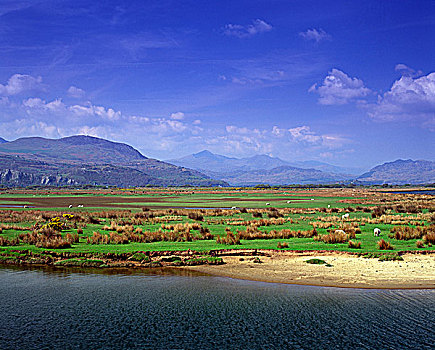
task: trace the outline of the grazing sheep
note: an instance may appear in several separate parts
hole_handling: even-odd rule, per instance
[[[266,206],[270,205],[270,203],[266,203]]]
[[[309,199],[312,201],[315,199],[313,198]]]
[[[235,206],[231,207],[231,209],[238,209],[236,208],[238,207]]]
[[[329,208],[330,208],[330,205],[326,206]]]
[[[345,234],[345,231],[344,230],[340,230],[338,229],[333,232],[336,234]]]
[[[378,228],[375,228],[374,231],[374,235],[375,237],[380,236],[381,232],[382,231]]]
[[[291,203],[290,199],[289,201],[288,199],[287,203]]]
[[[70,205],[67,207],[71,209],[71,208],[74,206]]]
[[[347,214],[342,215],[342,219],[346,219],[349,218],[349,213],[345,213]]]
[[[76,207],[83,208],[83,205],[81,204]]]

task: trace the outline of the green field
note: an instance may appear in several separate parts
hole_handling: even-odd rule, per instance
[[[3,191],[0,195],[0,242],[3,253],[14,250],[37,252],[52,250],[70,253],[131,253],[139,251],[178,251],[189,250],[201,252],[226,249],[330,250],[356,252],[381,252],[378,242],[381,238],[392,245],[392,252],[434,250],[432,239],[435,217],[433,199],[427,196],[388,194],[365,189],[351,190],[334,189],[302,190],[201,189],[161,189],[145,190],[124,190],[62,191]],[[342,243],[328,243],[325,236],[335,234],[335,230],[343,230],[346,235],[342,237]],[[54,232],[44,232],[56,216],[61,219],[62,227]],[[391,232],[394,227],[407,228],[412,231],[410,236],[397,237]],[[71,242],[60,249],[49,244],[55,235],[58,240]],[[375,227],[381,229],[381,237],[374,237],[373,231]],[[350,247],[348,240],[360,245],[359,249]],[[101,241],[91,241],[96,234]],[[62,214],[71,214],[71,218],[65,218]],[[223,244],[219,237],[228,238]],[[278,249],[278,243],[285,247]],[[376,214],[376,208],[382,212]],[[33,233],[33,242],[29,237]],[[341,217],[348,213],[348,218]]]

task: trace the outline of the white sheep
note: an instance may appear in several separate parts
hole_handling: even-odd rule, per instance
[[[378,228],[375,228],[373,234],[374,232],[374,235],[375,237],[380,236],[381,232],[382,231]]]
[[[329,203],[327,207],[330,208],[330,207]]]
[[[234,206],[230,208],[233,209],[233,210],[238,208],[235,206]]]
[[[74,206],[70,205],[67,207],[71,209],[71,208]]]
[[[349,213],[345,213],[347,214],[342,215],[342,219],[346,219],[349,218]]]
[[[269,206],[271,204],[267,202],[266,205],[267,206]]]
[[[287,203],[291,203],[290,199],[289,201],[288,199]]]
[[[83,208],[83,206],[84,205],[80,204],[76,207]]]
[[[333,232],[336,234],[345,234],[345,231],[344,230],[340,230],[338,229]]]

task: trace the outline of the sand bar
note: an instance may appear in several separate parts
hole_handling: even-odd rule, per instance
[[[187,269],[219,276],[266,282],[308,285],[353,288],[398,289],[435,289],[435,254],[417,254],[407,253],[402,255],[404,261],[380,261],[375,258],[369,259],[346,253],[332,252],[290,252],[280,251],[272,252],[268,251],[267,256],[259,256],[261,263],[254,263],[255,257],[239,255],[231,256],[223,256],[225,265],[206,265],[186,267]],[[332,266],[319,265],[306,263],[306,260],[313,258],[322,259]]]

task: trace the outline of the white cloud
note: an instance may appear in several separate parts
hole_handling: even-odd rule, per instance
[[[323,40],[328,40],[332,37],[322,29],[316,30],[318,29],[312,28],[314,29],[308,29],[308,30],[304,32],[300,32],[299,35],[306,40],[312,40],[316,42],[317,43]]]
[[[394,82],[390,90],[382,95],[378,96],[377,104],[369,105],[369,116],[375,120],[380,121],[392,121],[415,120],[429,125],[433,124],[435,117],[435,72],[419,78],[414,78],[410,76],[403,76]]]
[[[43,90],[44,88],[41,77],[34,77],[29,75],[15,74],[10,77],[6,85],[0,84],[0,95],[7,96],[11,96],[20,94],[26,92],[32,91]]]
[[[183,112],[175,112],[177,113],[172,113],[170,116],[171,119],[178,120],[183,120],[185,115],[184,114]]]
[[[288,130],[292,138],[297,141],[302,142],[312,143],[313,144],[318,143],[322,141],[322,137],[318,135],[311,131],[309,126],[300,126],[302,127],[298,127],[292,128]]]
[[[399,72],[404,76],[417,77],[422,75],[424,73],[421,71],[416,71],[413,69],[404,64],[403,64],[400,63],[395,66],[395,70]]]
[[[364,86],[363,81],[357,78],[351,78],[345,73],[337,69],[332,69],[321,85],[314,84],[308,91],[317,93],[320,95],[318,102],[325,105],[338,105],[345,104],[353,100],[367,96],[372,91]]]
[[[85,91],[75,86],[70,86],[67,92],[70,97],[77,98],[83,98],[85,95]]]
[[[249,25],[227,24],[224,28],[224,34],[230,36],[234,36],[240,38],[246,38],[254,36],[257,34],[266,32],[271,31],[273,27],[271,25],[260,19],[255,19],[253,23]]]

